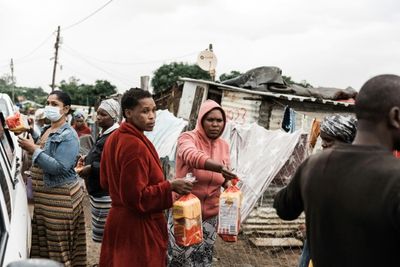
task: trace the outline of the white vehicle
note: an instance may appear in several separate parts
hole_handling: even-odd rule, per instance
[[[29,257],[31,241],[31,220],[28,207],[26,187],[20,172],[21,168],[21,158],[17,156],[18,151],[18,147],[15,136],[6,128],[3,113],[3,106],[1,106],[0,119],[0,209],[0,266],[7,266],[7,264],[14,261],[26,259]]]
[[[13,103],[11,99],[8,94],[2,93],[0,93],[0,110],[3,114],[4,118],[6,118],[9,116],[14,114],[17,110],[16,106]],[[17,139],[17,138],[13,133],[11,137],[15,147],[16,152],[16,156],[21,159],[22,159],[22,149],[18,146]]]

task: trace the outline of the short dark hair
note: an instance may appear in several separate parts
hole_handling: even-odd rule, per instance
[[[122,95],[121,102],[122,115],[126,118],[125,113],[125,109],[131,109],[137,106],[139,102],[139,100],[146,98],[152,98],[152,97],[151,93],[140,88],[131,88],[128,90]]]
[[[376,122],[380,121],[385,118],[392,107],[396,106],[400,107],[400,76],[388,74],[376,76],[368,80],[362,87],[356,99],[355,104],[355,110],[356,116],[358,120],[366,120],[372,122]]]
[[[65,106],[70,106],[72,102],[72,101],[68,93],[65,92],[60,90],[55,90],[51,92],[50,91],[49,95],[56,95],[58,100],[62,102],[64,105]]]

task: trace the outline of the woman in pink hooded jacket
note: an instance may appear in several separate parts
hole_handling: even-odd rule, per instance
[[[191,173],[196,177],[197,181],[193,186],[192,193],[200,199],[202,208],[203,232],[203,243],[189,247],[181,247],[176,245],[173,233],[172,218],[170,217],[169,231],[170,233],[168,254],[169,262],[169,266],[211,266],[213,255],[213,248],[217,235],[216,230],[219,207],[219,198],[222,187],[228,187],[230,180],[237,176],[229,171],[230,162],[229,147],[228,143],[221,138],[226,122],[226,118],[225,113],[219,104],[211,100],[207,100],[201,105],[196,126],[194,130],[182,133],[178,139],[177,153],[176,158],[176,177],[185,177],[187,173]]]

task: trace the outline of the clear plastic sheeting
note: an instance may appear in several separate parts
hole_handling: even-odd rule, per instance
[[[189,123],[181,118],[177,118],[171,113],[167,110],[157,110],[157,115],[154,129],[150,132],[145,132],[145,134],[149,140],[153,143],[158,153],[160,158],[167,157],[171,160],[175,159],[177,140],[179,136],[185,127]]]
[[[277,174],[292,154],[299,141],[301,135],[301,131],[297,131],[293,133],[287,133],[281,130],[267,130],[255,123],[242,125],[229,121],[222,136],[230,144],[231,162],[230,167],[234,169],[234,173],[238,174],[240,181],[238,185],[243,193],[243,199],[241,211],[241,221],[243,222],[253,209],[259,199]]]

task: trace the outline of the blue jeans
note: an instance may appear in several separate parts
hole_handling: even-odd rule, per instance
[[[310,259],[310,254],[308,246],[308,244],[307,240],[304,240],[304,244],[302,252],[299,263],[298,267],[308,267],[308,266]]]

